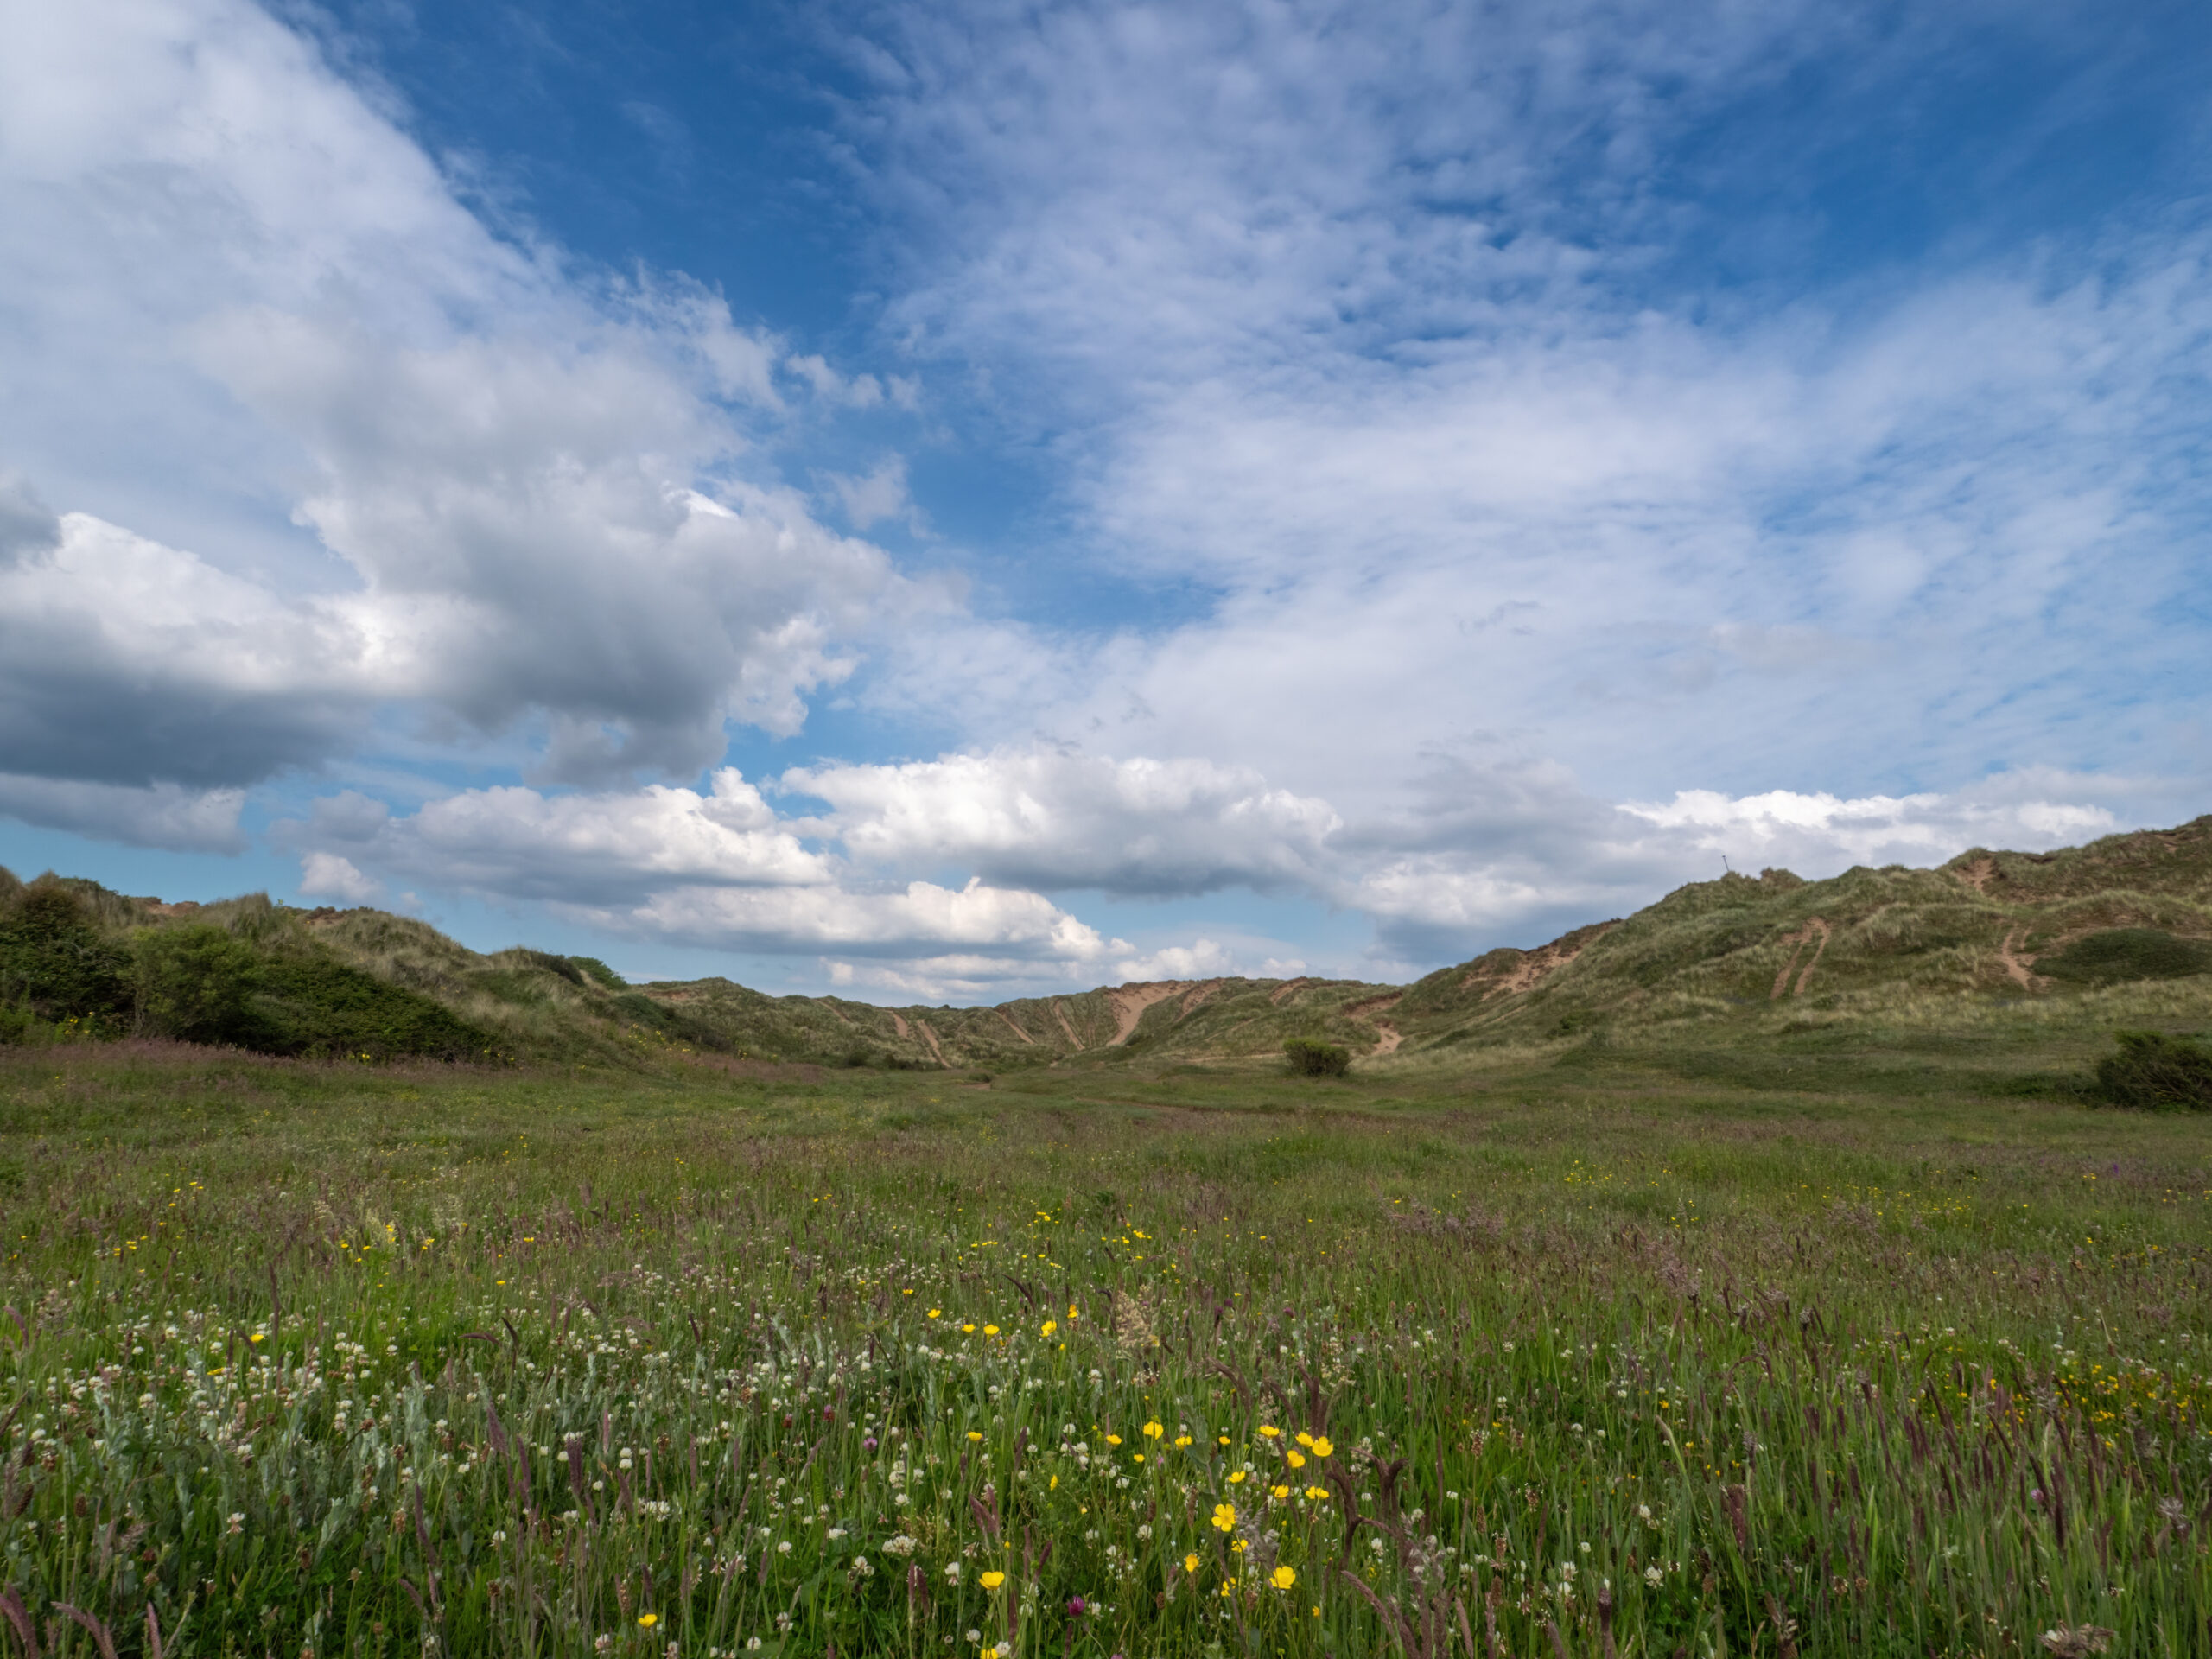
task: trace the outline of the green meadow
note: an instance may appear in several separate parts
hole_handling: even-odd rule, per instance
[[[1745,1033],[1573,1036],[1293,1079],[1274,1063],[925,1071],[782,1065],[669,1046],[622,1064],[471,1065],[296,1059],[142,1039],[0,1048],[2,1641],[41,1655],[1175,1656],[2201,1655],[2210,1646],[2212,1176],[2205,1116],[2095,1109],[2068,1084],[2110,1040],[2094,1007],[2061,1029],[2017,1014],[1877,1032],[1773,1017]]]

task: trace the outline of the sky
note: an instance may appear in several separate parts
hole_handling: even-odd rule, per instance
[[[1973,845],[2039,849],[2212,812],[2212,17],[2201,3],[1637,0],[879,4],[0,0],[0,862],[177,900],[238,893],[416,913],[481,949],[520,943],[601,957],[634,980],[723,975],[770,991],[957,1004],[1152,978],[1309,974],[1391,981],[1628,911],[1722,870],[1938,862]]]

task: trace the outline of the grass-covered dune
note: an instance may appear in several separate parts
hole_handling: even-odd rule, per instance
[[[1172,1066],[999,1077],[726,1065],[677,1052],[620,1068],[315,1063],[137,1040],[0,1050],[1,1368],[0,1614],[47,1652],[205,1654],[1182,1654],[1823,1655],[2202,1654],[2211,1613],[2211,1170],[2202,1120],[1986,1090],[1971,1075],[1690,1078],[1672,1052],[1613,1050],[1605,1067],[1491,1051],[1486,1071],[1306,1081]]]
[[[1860,868],[1815,883],[1778,870],[1686,886],[1625,919],[1596,922],[1535,950],[1501,949],[1402,987],[1313,978],[1134,983],[982,1007],[884,1007],[835,997],[770,996],[721,979],[628,986],[600,962],[522,948],[480,955],[419,921],[368,909],[302,911],[253,895],[213,906],[165,905],[49,874],[27,885],[0,871],[0,1039],[129,1033],[244,1046],[263,1052],[593,1063],[632,1061],[672,1046],[746,1059],[929,1070],[1274,1062],[1290,1039],[1335,1044],[1382,1071],[1435,1061],[1450,1051],[1611,1041],[1734,1044],[1745,1033],[1967,1026],[2033,1007],[2048,1024],[2104,1027],[2136,1004],[2152,1025],[2196,1005],[2212,976],[2212,817],[2169,830],[2137,832],[2048,855],[1969,851],[1939,869]]]

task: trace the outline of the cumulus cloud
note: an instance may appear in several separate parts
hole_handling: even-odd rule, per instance
[[[1319,879],[1327,840],[1341,823],[1328,802],[1271,788],[1257,771],[1193,758],[1117,760],[1068,749],[1028,747],[891,766],[839,766],[791,769],[779,780],[784,790],[823,798],[833,810],[809,824],[838,839],[856,859],[893,868],[957,864],[997,883],[1052,890],[1095,888],[1119,894],[1156,896],[1203,893],[1236,884],[1259,889],[1310,887]]]
[[[129,845],[198,853],[235,854],[247,845],[238,823],[245,796],[238,790],[191,790],[171,782],[140,787],[0,772],[0,815],[31,824]]]
[[[0,340],[12,377],[0,446],[71,512],[57,520],[17,481],[0,492],[0,672],[9,676],[0,766],[113,782],[248,783],[345,752],[373,710],[397,705],[481,735],[530,726],[548,736],[536,770],[550,780],[603,783],[643,772],[690,776],[721,756],[728,721],[789,734],[804,721],[806,696],[849,675],[854,658],[838,645],[904,591],[882,553],[817,524],[798,493],[743,480],[762,431],[828,383],[848,403],[854,387],[764,332],[736,327],[721,297],[679,277],[577,283],[551,251],[499,240],[462,208],[423,153],[275,19],[242,0],[181,0],[159,8],[67,7],[19,20],[0,70]],[[270,508],[284,505],[314,543],[273,532]]]
[[[550,899],[591,908],[638,902],[656,892],[712,884],[757,887],[823,886],[837,879],[833,865],[806,848],[734,768],[716,772],[709,794],[658,785],[632,792],[548,794],[521,785],[466,791],[427,803],[413,814],[395,816],[384,803],[352,791],[319,800],[309,821],[285,825],[285,834],[402,877],[508,899]]]
[[[302,861],[302,874],[297,890],[304,897],[337,899],[349,905],[367,905],[380,897],[384,891],[382,884],[365,874],[346,857],[319,851],[308,854]]]

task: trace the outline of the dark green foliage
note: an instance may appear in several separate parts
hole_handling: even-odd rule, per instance
[[[249,1040],[255,1023],[250,999],[262,979],[260,954],[221,927],[198,922],[143,931],[136,942],[135,972],[139,1011],[147,1026],[157,1034],[201,1043],[238,1043]]]
[[[581,988],[587,982],[580,963],[571,958],[524,947],[518,947],[502,954],[554,975],[570,983]]]
[[[239,1039],[245,1046],[276,1054],[322,1055],[422,1056],[450,1059],[488,1058],[499,1046],[492,1033],[459,1018],[431,999],[321,955],[271,960],[264,963],[249,1027]]]
[[[2154,1110],[2212,1110],[2212,1050],[2198,1041],[2149,1032],[2125,1031],[2115,1033],[2119,1051],[2098,1061],[2095,1072],[2097,1094],[2114,1105]]]
[[[2034,972],[2046,977],[2098,984],[2182,977],[2212,971],[2212,945],[2154,929],[2126,928],[2097,931],[2076,939],[2056,953],[2037,958]]]
[[[567,960],[586,978],[606,988],[619,992],[627,988],[627,982],[599,958],[584,957],[570,957]]]
[[[1351,1058],[1350,1051],[1344,1046],[1311,1039],[1295,1038],[1284,1042],[1283,1047],[1293,1075],[1338,1077],[1348,1072]]]
[[[0,900],[0,1004],[21,1007],[45,1020],[126,1014],[132,1004],[129,950],[99,929],[96,906],[70,883],[46,877]]]

